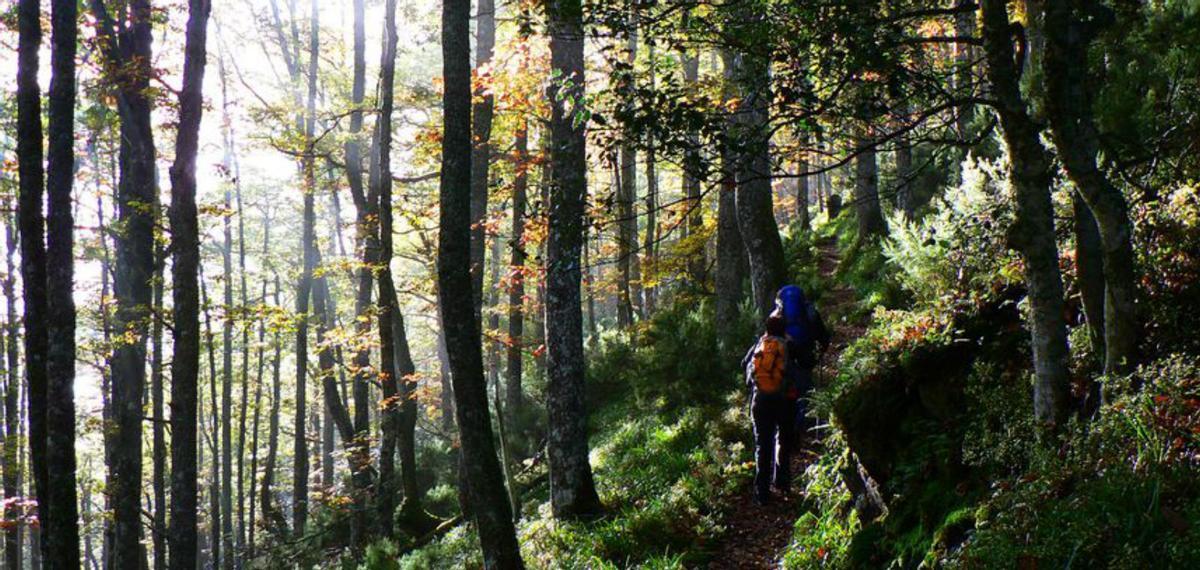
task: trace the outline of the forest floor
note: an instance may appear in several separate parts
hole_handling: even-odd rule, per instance
[[[810,463],[818,457],[819,441],[806,434],[802,434],[791,457],[791,470],[794,480],[792,492],[784,497],[775,492],[769,505],[761,506],[754,504],[752,484],[730,498],[725,510],[727,514],[723,522],[726,530],[716,549],[716,555],[709,565],[710,570],[741,569],[750,570],[777,568],[793,534],[795,520],[802,514],[802,487],[799,480]],[[822,276],[832,285],[817,305],[832,333],[832,345],[821,362],[816,380],[831,378],[841,353],[849,343],[863,333],[865,326],[843,318],[855,301],[855,292],[844,283],[835,278],[841,255],[834,239],[818,241],[819,267]]]

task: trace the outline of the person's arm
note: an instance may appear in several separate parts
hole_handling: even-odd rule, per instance
[[[749,349],[741,362],[741,367],[745,383],[748,388],[753,387],[753,380],[749,372],[749,367],[755,351],[758,347],[758,342],[756,341]]]

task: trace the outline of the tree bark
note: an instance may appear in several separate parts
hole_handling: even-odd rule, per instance
[[[29,451],[32,467],[34,496],[42,500],[48,497],[46,453],[47,359],[49,340],[47,323],[48,311],[45,235],[43,211],[45,180],[43,166],[43,138],[41,112],[41,91],[38,83],[39,55],[42,34],[40,0],[19,0],[17,7],[18,28],[17,115],[17,154],[19,185],[17,221],[20,234],[24,332],[25,373],[26,387],[29,393]],[[38,520],[47,521],[49,501],[39,500],[37,504]]]
[[[802,174],[797,178],[796,197],[797,222],[800,228],[805,231],[811,230],[811,222],[809,212],[809,201],[810,183],[811,177],[805,174],[810,168],[807,154],[802,152],[797,161],[797,167]]]
[[[144,206],[153,203],[156,194],[155,153],[151,117],[152,102],[149,96],[149,85],[152,74],[152,8],[149,0],[133,0],[129,6],[129,22],[118,27],[101,0],[91,0],[99,23],[99,33],[106,41],[105,64],[111,79],[119,87],[115,93],[121,122],[120,179],[118,186],[119,223],[123,231],[116,235],[117,253],[114,287],[117,307],[114,329],[132,337],[132,342],[121,342],[114,348],[111,361],[113,417],[110,492],[114,522],[112,564],[118,568],[138,567],[142,562],[141,535],[142,403],[145,379],[147,316],[151,304],[154,257],[154,213]]]
[[[641,270],[638,253],[638,225],[636,205],[637,183],[637,152],[632,141],[624,140],[619,147],[619,165],[617,185],[617,263],[621,278],[618,284],[617,301],[618,326],[623,328],[632,325],[636,315],[641,314]],[[633,68],[637,59],[638,43],[636,10],[630,11],[627,44],[627,62],[629,69],[618,88],[627,97],[633,97],[634,81]]]
[[[5,429],[3,462],[4,514],[5,520],[15,520],[19,518],[17,507],[13,499],[22,495],[21,442],[21,383],[18,342],[20,323],[17,311],[17,299],[15,290],[16,270],[14,259],[17,248],[17,229],[10,214],[5,214],[6,272],[1,281],[7,309],[5,328],[4,351],[6,355],[4,401],[4,425]],[[14,524],[5,529],[5,566],[7,570],[22,570],[22,524]],[[13,211],[11,198],[6,198],[4,204],[7,211]]]
[[[220,565],[223,550],[221,532],[220,477],[221,462],[220,458],[218,378],[215,351],[214,334],[212,329],[211,308],[201,262],[198,268],[198,277],[200,292],[200,305],[204,320],[205,350],[207,354],[209,386],[209,438],[207,442],[212,453],[212,457],[209,463],[210,477],[208,486],[209,502],[209,555],[214,569]],[[204,463],[202,453],[200,462]]]
[[[684,236],[692,236],[701,231],[703,225],[702,190],[702,180],[701,145],[699,135],[694,131],[689,131],[686,136],[686,145],[683,158],[682,175],[682,188],[687,207],[686,214],[687,222],[684,226]],[[703,291],[707,278],[707,269],[706,248],[700,248],[693,252],[688,264],[688,278],[694,288]],[[684,84],[687,89],[695,89],[698,80],[699,66],[699,56],[685,45],[680,52]],[[685,29],[690,25],[691,9],[685,9],[683,16]]]
[[[736,124],[741,151],[735,155],[736,188],[735,197],[739,229],[748,254],[750,278],[756,308],[761,316],[769,314],[773,308],[776,291],[782,286],[786,278],[783,249],[773,211],[769,138],[768,109],[770,97],[768,62],[761,57],[749,54],[735,53],[731,59],[734,83],[741,97],[738,106]]]
[[[471,91],[469,45],[470,0],[445,0],[442,11],[443,93],[444,120],[440,190],[440,213],[438,271],[439,308],[444,326],[462,451],[469,487],[471,508],[476,522],[486,568],[522,568],[522,564],[500,466],[496,456],[485,387],[480,339],[480,323],[471,306],[460,302],[473,293],[470,244],[471,222]]]
[[[485,264],[487,206],[489,190],[489,170],[492,146],[490,141],[495,100],[490,87],[490,66],[494,50],[496,33],[494,0],[477,0],[475,68],[475,79],[478,83],[474,87],[475,100],[472,107],[471,200],[471,268],[473,283],[473,300],[477,319],[482,323],[483,291]]]
[[[472,108],[472,149],[470,153],[470,274],[474,288],[475,316],[481,322],[484,309],[484,270],[487,235],[486,225],[487,215],[488,173],[492,160],[492,116],[496,101],[490,88],[492,56],[496,46],[496,0],[477,0],[478,10],[475,14],[475,69],[474,102]]]
[[[48,207],[46,264],[49,344],[47,358],[47,379],[45,399],[47,492],[45,496],[47,517],[42,520],[46,534],[43,543],[44,561],[50,568],[73,568],[80,564],[77,518],[74,381],[76,349],[75,343],[74,264],[73,248],[74,226],[72,197],[74,176],[74,116],[76,99],[75,70],[77,7],[76,2],[59,0],[52,3],[52,73],[49,91],[47,186]]]
[[[296,337],[296,409],[293,460],[293,495],[292,530],[298,536],[303,535],[307,526],[309,459],[307,443],[307,376],[309,311],[316,265],[314,198],[316,190],[315,167],[315,128],[316,116],[317,74],[319,59],[319,12],[317,0],[313,0],[311,4],[310,21],[310,39],[308,59],[308,89],[304,125],[305,148],[301,166],[304,183],[302,243],[303,257],[303,270],[297,287],[296,310],[298,321]]]
[[[223,277],[222,281],[223,297],[222,342],[222,372],[221,423],[220,427],[222,472],[221,485],[222,534],[223,550],[226,554],[222,560],[222,569],[231,570],[236,556],[234,549],[232,416],[233,398],[233,334],[234,330],[233,283],[233,239],[231,213],[233,207],[232,194],[229,181],[225,181],[222,223],[223,236],[222,259]],[[230,150],[226,141],[226,169],[231,166]]]
[[[194,570],[198,553],[197,501],[198,497],[197,427],[198,421],[198,380],[200,347],[198,277],[200,259],[195,170],[199,131],[203,109],[202,91],[206,54],[207,22],[211,6],[209,0],[190,0],[185,51],[184,87],[180,99],[180,124],[177,132],[175,160],[169,172],[172,187],[169,215],[172,238],[173,338],[171,381],[171,509],[169,537],[169,562],[172,570]]]
[[[369,196],[364,188],[360,139],[363,121],[363,104],[365,88],[365,9],[363,0],[354,0],[354,9],[352,108],[350,119],[350,135],[344,146],[346,161],[347,180],[356,209],[356,244],[362,264],[357,273],[357,291],[355,303],[356,333],[364,337],[371,333],[371,321],[369,313],[371,308],[374,270],[378,255],[377,199],[373,187]],[[354,403],[353,436],[345,441],[354,445],[350,453],[359,467],[352,470],[352,482],[354,486],[351,526],[351,545],[355,548],[364,548],[369,531],[366,505],[374,477],[371,464],[369,438],[371,397],[368,383],[372,372],[368,344],[353,356],[353,372],[352,387]]]
[[[652,275],[656,270],[658,244],[660,239],[657,215],[659,206],[658,199],[657,151],[653,134],[649,133],[647,137],[647,146],[645,162],[646,176],[646,195],[645,199],[646,215],[646,226],[641,249],[642,258],[639,285],[642,292],[642,300],[640,311],[642,318],[649,318],[656,309],[656,289]],[[651,42],[648,46],[649,58],[649,86],[652,92],[655,88],[655,44]]]
[[[854,195],[855,209],[860,237],[882,236],[887,234],[887,227],[882,212],[878,189],[878,170],[877,153],[874,147],[874,142],[861,132],[855,141],[859,153],[855,161],[855,180]]]
[[[601,509],[588,458],[587,412],[584,400],[585,376],[580,289],[581,275],[580,264],[586,191],[586,126],[573,114],[581,111],[573,104],[569,109],[565,101],[582,102],[584,81],[584,36],[581,1],[577,0],[549,0],[546,4],[550,41],[552,70],[560,79],[549,85],[548,94],[552,106],[551,141],[552,181],[550,185],[548,236],[546,262],[546,327],[548,379],[547,392],[549,423],[548,450],[552,512],[557,519],[596,515]]]
[[[514,154],[514,165],[515,175],[512,202],[512,230],[509,274],[511,279],[508,304],[508,336],[505,396],[505,406],[510,428],[524,406],[523,390],[524,312],[526,256],[524,238],[525,217],[528,183],[528,135],[527,124],[523,118],[517,129]]]
[[[155,570],[165,570],[167,566],[167,473],[166,466],[169,455],[166,439],[166,424],[168,420],[165,413],[163,335],[165,280],[166,248],[158,244],[155,253],[155,277],[153,287],[153,320],[151,334],[151,393],[153,424],[153,455],[152,462],[153,516],[151,524],[154,559],[153,563]],[[155,204],[161,221],[162,204]]]
[[[274,482],[278,451],[279,430],[281,399],[281,369],[283,340],[281,334],[277,329],[273,341],[274,353],[272,361],[272,407],[269,416],[268,439],[268,449],[264,465],[264,472],[261,487],[261,504],[266,528],[270,531],[282,534],[286,532],[286,520],[281,510],[273,504]],[[281,309],[281,289],[279,275],[274,274],[274,306]]]
[[[1136,270],[1132,242],[1133,231],[1126,199],[1098,166],[1099,136],[1093,116],[1087,53],[1088,44],[1105,18],[1113,17],[1102,7],[1089,7],[1082,2],[1047,2],[1044,19],[1046,42],[1043,73],[1046,86],[1046,113],[1050,122],[1052,138],[1065,169],[1094,216],[1100,234],[1105,284],[1105,373],[1110,374],[1125,374],[1133,370],[1139,359],[1137,345],[1140,328],[1136,305]],[[1097,14],[1073,14],[1073,7],[1077,10],[1092,10]]]
[[[249,486],[249,506],[247,536],[247,546],[245,556],[247,560],[254,558],[256,549],[257,507],[257,477],[258,469],[260,422],[265,365],[266,320],[265,315],[267,306],[268,278],[264,267],[261,285],[261,294],[259,302],[260,317],[258,321],[256,360],[255,391],[253,408],[252,433]],[[265,266],[269,266],[270,238],[270,209],[268,205],[264,209],[263,225],[263,241],[262,256]]]
[[[1064,302],[1050,191],[1051,180],[1049,158],[1039,139],[1039,128],[1029,116],[1019,88],[1020,62],[1015,60],[1012,32],[1005,0],[982,0],[984,44],[987,62],[987,72],[1005,140],[1010,152],[1009,172],[1016,199],[1016,220],[1010,234],[1013,242],[1024,258],[1032,323],[1031,333],[1036,379],[1034,396],[1035,414],[1040,421],[1055,426],[1060,425],[1066,414],[1069,394],[1068,350],[1063,312]]]
[[[736,322],[745,279],[749,272],[747,253],[738,223],[736,203],[736,177],[737,161],[732,139],[735,125],[732,116],[725,119],[725,140],[720,142],[721,179],[719,185],[716,271],[715,280],[715,302],[716,322],[723,323]],[[736,96],[732,85],[735,61],[731,52],[723,50],[721,54],[724,65],[725,84],[723,97],[727,102]],[[740,339],[726,337],[721,340],[728,348]]]
[[[383,400],[382,407],[379,482],[377,492],[377,504],[383,536],[391,537],[393,531],[395,514],[394,466],[400,422],[399,413],[400,403],[397,377],[397,357],[392,321],[395,316],[391,299],[394,293],[390,270],[392,257],[391,198],[391,174],[390,170],[392,97],[396,37],[394,0],[385,3],[385,20],[380,79],[380,109],[377,123],[371,182],[373,187],[377,188],[380,250],[378,284],[379,292],[377,301],[380,342],[380,376]]]

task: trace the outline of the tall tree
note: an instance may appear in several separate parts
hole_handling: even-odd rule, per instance
[[[690,236],[700,232],[703,224],[702,191],[702,171],[700,139],[698,133],[693,129],[687,132],[683,159],[682,188],[686,206],[686,222],[683,226],[685,235]],[[680,52],[684,84],[689,89],[695,89],[699,78],[699,55],[691,48],[684,46]],[[688,265],[688,276],[693,286],[702,289],[707,279],[707,261],[705,249],[693,253]],[[686,31],[691,25],[691,9],[684,9],[682,26]]]
[[[496,38],[495,0],[477,0],[474,103],[472,109],[471,202],[471,255],[474,302],[477,318],[482,318],[484,272],[485,268],[486,230],[485,226],[489,189],[489,172],[492,150],[491,137],[494,109],[494,98],[490,84],[490,70]]]
[[[211,7],[211,0],[190,0],[185,46],[184,87],[180,94],[180,119],[175,144],[175,160],[169,171],[172,188],[169,214],[172,240],[173,335],[174,339],[171,378],[171,509],[169,538],[170,568],[174,570],[194,570],[198,554],[198,530],[197,511],[198,489],[198,385],[200,346],[198,273],[200,265],[199,236],[196,200],[196,159],[199,143],[199,131],[203,110],[202,88],[207,54],[207,23]]]
[[[632,325],[641,303],[641,293],[639,286],[641,279],[640,262],[637,254],[638,246],[637,214],[635,205],[637,190],[637,152],[633,140],[627,140],[633,135],[627,134],[618,151],[618,165],[616,186],[617,198],[617,262],[620,279],[618,284],[617,307],[618,326],[625,327]],[[638,43],[636,11],[631,4],[628,23],[626,48],[627,52],[626,68],[619,78],[618,90],[626,97],[632,99],[634,88],[634,67],[637,59]]]
[[[1133,230],[1126,198],[1096,163],[1100,145],[1100,137],[1093,115],[1093,80],[1088,68],[1088,48],[1091,41],[1113,17],[1108,8],[1094,3],[1073,1],[1052,1],[1046,3],[1044,23],[1046,43],[1043,65],[1046,91],[1045,111],[1050,123],[1052,137],[1066,171],[1093,215],[1100,234],[1104,281],[1104,319],[1105,373],[1126,374],[1138,363],[1137,347],[1140,326],[1136,312],[1136,293],[1135,258],[1132,245]]]
[[[528,123],[523,117],[518,124],[513,153],[515,173],[512,202],[512,236],[510,242],[511,253],[509,266],[510,286],[508,304],[508,335],[505,398],[505,410],[510,421],[518,416],[524,404],[522,389],[524,348],[524,335],[525,271],[526,257],[524,234],[527,200],[529,159],[528,154]]]
[[[1005,141],[1009,150],[1009,171],[1016,201],[1016,220],[1010,236],[1025,260],[1025,278],[1029,291],[1031,331],[1036,379],[1034,399],[1036,417],[1046,423],[1059,424],[1067,411],[1069,379],[1067,365],[1068,351],[1063,306],[1063,293],[1050,190],[1051,175],[1049,158],[1039,139],[1039,128],[1029,115],[1019,86],[1021,65],[1016,56],[1006,0],[982,0],[983,40],[987,63],[987,73]]]
[[[769,112],[770,90],[769,60],[763,55],[746,49],[735,53],[725,62],[732,65],[732,78],[739,100],[736,112],[737,151],[734,155],[736,187],[735,197],[738,223],[748,256],[750,277],[755,306],[762,316],[772,311],[775,293],[786,277],[782,244],[774,217],[771,173]],[[749,30],[760,24],[763,16],[752,13],[752,8],[747,4],[736,9],[734,17],[740,22],[731,26],[734,31]]]
[[[316,190],[315,149],[316,106],[319,56],[319,10],[317,0],[312,0],[310,16],[310,42],[308,58],[308,88],[306,108],[303,122],[304,149],[301,166],[303,181],[302,243],[303,269],[298,283],[295,305],[298,322],[296,336],[296,414],[294,426],[293,453],[293,498],[292,529],[298,535],[303,535],[307,524],[309,459],[307,441],[307,366],[309,309],[317,260],[315,241],[315,194]]]
[[[70,0],[59,0],[52,3],[52,72],[49,90],[49,106],[47,172],[47,247],[46,264],[49,341],[47,359],[46,409],[42,412],[32,409],[30,413],[44,413],[46,429],[45,458],[47,473],[45,495],[38,500],[47,502],[43,544],[44,563],[53,568],[71,568],[79,565],[79,539],[77,519],[74,385],[76,349],[75,343],[74,264],[73,248],[74,226],[72,194],[75,170],[74,151],[74,117],[76,98],[75,60],[77,36],[77,4]]]
[[[547,278],[545,299],[547,356],[548,451],[552,510],[557,518],[595,515],[601,510],[588,457],[587,417],[584,400],[585,380],[580,283],[586,185],[586,111],[583,107],[585,79],[582,4],[579,0],[547,0],[546,7],[553,79],[547,91],[552,110],[550,127],[552,172],[550,187],[546,268]]]
[[[264,462],[263,478],[261,485],[261,500],[263,516],[265,520],[264,526],[269,530],[278,533],[286,532],[286,520],[283,513],[273,501],[275,473],[278,455],[280,414],[282,397],[281,392],[281,372],[283,339],[281,333],[277,328],[272,343],[273,348],[272,365],[272,403],[269,415],[267,455]],[[282,307],[280,278],[276,272],[273,277],[273,304],[277,309]]]
[[[645,158],[646,188],[645,204],[646,214],[645,230],[641,246],[641,254],[642,258],[639,285],[642,294],[640,307],[643,317],[649,317],[656,309],[656,289],[650,276],[655,267],[659,238],[659,226],[657,217],[659,208],[659,192],[657,166],[657,150],[653,133],[647,133]],[[649,87],[652,91],[656,89],[656,51],[654,42],[648,42],[648,61]],[[636,11],[635,17],[640,18]]]
[[[391,253],[391,182],[390,159],[391,150],[394,74],[396,51],[395,3],[390,0],[385,5],[384,33],[379,87],[380,91],[379,112],[372,158],[371,183],[377,202],[374,207],[378,217],[378,242],[379,246],[377,311],[380,342],[380,379],[383,402],[381,424],[379,480],[377,494],[378,517],[384,536],[392,536],[395,511],[394,465],[399,427],[399,389],[397,381],[397,355],[392,321],[394,317],[391,300],[394,295],[394,288],[390,275]]]
[[[117,194],[119,221],[122,231],[116,235],[116,266],[114,289],[117,305],[113,328],[129,339],[114,346],[111,361],[111,372],[113,416],[110,493],[113,503],[113,537],[112,564],[117,568],[136,567],[141,563],[141,540],[142,404],[145,378],[147,315],[151,304],[154,257],[154,212],[145,206],[153,203],[156,194],[155,151],[151,119],[152,103],[149,86],[152,75],[152,40],[153,10],[149,0],[132,0],[115,14],[109,13],[103,0],[91,0],[98,22],[98,33],[104,49],[106,74],[115,87],[120,126],[120,177]]]
[[[374,180],[369,197],[364,187],[360,138],[363,124],[363,104],[365,89],[365,9],[363,0],[355,0],[353,27],[353,65],[352,94],[349,136],[344,146],[347,180],[356,211],[356,246],[361,262],[357,275],[355,307],[356,332],[363,337],[371,333],[370,311],[375,267],[378,255],[377,199]],[[345,441],[353,445],[350,455],[356,465],[352,470],[353,494],[351,528],[351,545],[356,547],[362,546],[367,530],[366,501],[375,476],[370,468],[369,424],[370,394],[368,381],[372,375],[369,345],[365,344],[353,356],[352,373],[352,390],[354,403],[353,436]]]
[[[15,253],[17,249],[17,229],[10,214],[5,214],[6,272],[0,282],[6,303],[6,320],[4,328],[5,335],[3,350],[6,355],[4,400],[4,454],[2,459],[4,496],[6,500],[3,513],[5,520],[13,520],[18,518],[17,506],[12,499],[21,496],[23,481],[21,463],[21,390],[18,341],[20,325],[17,309]],[[14,524],[5,529],[5,569],[10,570],[22,570],[22,524]],[[11,198],[6,198],[4,204],[7,210],[13,211]]]
[[[464,467],[469,481],[470,500],[487,568],[523,568],[502,473],[495,450],[485,387],[479,322],[471,305],[460,302],[474,293],[470,271],[471,173],[471,88],[469,38],[470,0],[445,0],[442,11],[443,93],[443,136],[440,190],[440,214],[438,267],[439,303],[451,372]]]
[[[222,321],[222,378],[220,439],[221,457],[221,529],[223,550],[226,554],[222,561],[222,569],[232,570],[234,561],[233,490],[232,409],[233,405],[233,334],[234,330],[233,283],[233,242],[232,219],[233,206],[231,180],[227,180],[224,185],[222,223],[223,246],[221,250],[223,275],[222,282],[224,317]],[[230,146],[229,133],[223,128],[225,155],[223,164],[226,170],[225,175],[230,177],[232,166],[232,150]],[[228,114],[227,101],[223,100],[224,113]],[[227,94],[224,88],[224,78],[222,73],[222,92]]]
[[[21,276],[23,281],[25,377],[29,398],[29,453],[32,465],[33,489],[36,497],[47,498],[46,439],[46,400],[48,336],[47,322],[46,259],[43,208],[45,183],[43,165],[43,138],[41,114],[41,94],[38,82],[39,53],[41,42],[40,0],[20,0],[18,4],[18,63],[16,100],[17,106],[17,151],[19,186],[17,217],[21,250]],[[38,520],[47,520],[49,502],[38,500]]]
[[[718,216],[715,287],[715,299],[716,322],[727,323],[735,321],[746,277],[749,273],[747,253],[738,222],[736,204],[736,156],[733,140],[736,120],[731,116],[724,120],[724,137],[720,142],[718,151],[721,164],[717,218]],[[736,91],[733,86],[735,60],[731,50],[722,50],[721,55],[724,65],[724,76],[723,99],[727,103],[735,97]],[[728,349],[736,339],[726,338],[722,341]]]

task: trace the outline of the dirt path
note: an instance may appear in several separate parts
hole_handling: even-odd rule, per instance
[[[730,500],[724,524],[727,529],[716,549],[717,554],[709,565],[709,569],[769,569],[778,567],[783,551],[790,542],[795,520],[800,514],[800,485],[797,479],[790,496],[774,495],[771,503],[765,506],[758,506],[753,503],[751,485]],[[860,335],[864,328],[860,325],[843,321],[838,317],[854,299],[854,292],[840,283],[833,283],[833,289],[824,294],[817,307],[825,317],[833,335],[832,346],[823,360],[821,377],[829,378],[833,371],[832,366],[849,342]],[[793,477],[800,478],[810,462],[817,458],[816,443],[803,439],[791,459]],[[827,278],[832,278],[839,262],[839,253],[833,240],[818,243],[820,272]]]

